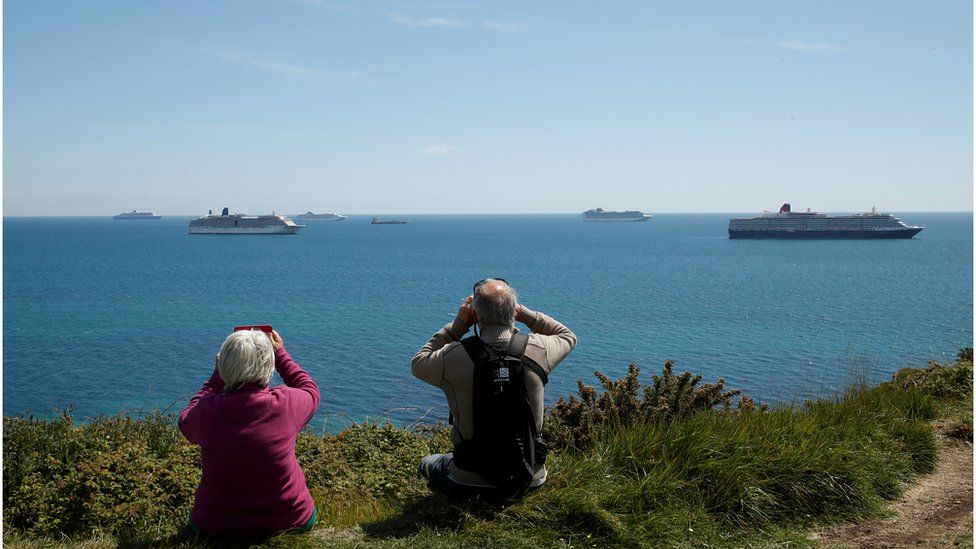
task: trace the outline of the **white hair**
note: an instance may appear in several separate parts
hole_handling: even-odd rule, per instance
[[[274,371],[274,352],[272,344],[269,338],[264,332],[257,330],[246,330],[234,332],[225,339],[221,347],[218,357],[217,365],[220,376],[224,382],[226,392],[232,392],[237,390],[247,383],[256,382],[265,386],[269,385]]]
[[[478,323],[484,326],[498,326],[509,327],[513,325],[517,307],[517,298],[515,290],[505,282],[497,279],[488,279],[485,283],[478,285],[473,296],[472,306],[477,316]]]

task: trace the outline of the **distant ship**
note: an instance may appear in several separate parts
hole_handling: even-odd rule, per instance
[[[119,219],[126,220],[131,219],[135,220],[152,219],[161,219],[162,216],[154,212],[149,211],[143,212],[133,210],[130,212],[125,212],[114,216],[114,219]]]
[[[301,214],[296,217],[299,219],[327,220],[343,221],[348,217],[337,213],[322,213],[318,214],[308,211],[308,212]]]
[[[296,234],[304,225],[296,225],[292,220],[285,216],[275,214],[256,216],[250,216],[240,213],[230,214],[228,208],[224,207],[220,215],[215,215],[211,212],[206,215],[190,221],[188,234]]]
[[[641,211],[625,211],[621,212],[615,211],[606,211],[601,208],[596,208],[583,212],[584,221],[591,222],[637,222],[649,220],[652,216]]]
[[[382,220],[377,217],[372,217],[371,224],[375,225],[398,224],[405,224],[408,222],[404,220]]]
[[[850,215],[832,216],[809,211],[803,212],[792,212],[790,204],[785,203],[777,213],[767,212],[758,217],[731,219],[728,227],[729,239],[802,239],[806,238],[823,239],[910,239],[920,232],[924,227],[908,225],[891,214],[876,212],[874,208],[869,212]]]

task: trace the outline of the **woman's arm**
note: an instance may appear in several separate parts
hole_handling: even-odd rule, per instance
[[[179,428],[185,437],[191,442],[199,445],[200,435],[200,430],[204,422],[200,417],[198,405],[203,397],[210,394],[221,394],[224,389],[224,383],[215,364],[214,370],[210,378],[206,381],[201,389],[195,396],[191,398],[187,405],[181,413],[178,422]]]
[[[289,405],[292,416],[297,419],[296,427],[299,431],[311,420],[320,402],[320,392],[317,385],[308,373],[301,368],[292,358],[284,347],[283,340],[275,330],[270,335],[275,352],[275,368],[285,384],[290,387],[301,391],[292,393],[297,397],[290,399]]]

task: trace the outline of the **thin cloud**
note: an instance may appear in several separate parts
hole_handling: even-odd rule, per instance
[[[521,31],[526,28],[526,24],[517,22],[511,23],[505,23],[492,20],[486,20],[481,25],[482,29],[495,32],[512,33]]]
[[[423,154],[433,156],[443,156],[460,153],[460,149],[456,146],[449,144],[433,144],[424,147],[420,150]]]
[[[141,132],[164,133],[216,134],[244,134],[259,133],[258,129],[250,126],[228,125],[174,126],[164,126],[145,124],[108,124],[100,127],[111,130]]]
[[[814,53],[827,54],[842,53],[848,51],[846,47],[829,42],[809,42],[797,40],[791,40],[778,43],[780,47],[793,50]]]
[[[397,14],[388,14],[388,20],[393,23],[401,26],[420,27],[440,27],[457,28],[466,26],[464,22],[455,19],[439,17],[418,18],[405,16]]]
[[[202,49],[201,52],[216,58],[274,73],[289,79],[296,80],[308,80],[313,79],[322,75],[320,71],[307,67],[262,59],[231,51],[210,49]]]

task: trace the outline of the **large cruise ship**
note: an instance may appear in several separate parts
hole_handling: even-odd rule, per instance
[[[250,216],[240,213],[230,214],[228,208],[224,207],[220,215],[215,215],[211,212],[206,215],[190,221],[188,234],[296,234],[304,225],[296,225],[292,220],[285,216],[275,214],[256,216]]]
[[[584,221],[591,222],[637,222],[649,220],[653,216],[640,211],[625,211],[621,212],[615,211],[607,211],[602,208],[596,208],[583,212]]]
[[[310,211],[299,215],[298,214],[297,219],[330,220],[341,221],[347,219],[347,216],[332,212],[323,213],[317,214]]]
[[[130,212],[125,212],[114,216],[114,219],[129,220],[161,219],[162,216],[154,212],[148,211],[142,212],[134,210]]]
[[[876,212],[874,208],[869,212],[850,215],[832,216],[809,211],[803,212],[792,212],[789,203],[782,205],[778,213],[767,212],[758,217],[731,219],[728,227],[729,239],[800,239],[804,238],[827,239],[910,239],[925,228],[906,224],[891,214]]]

